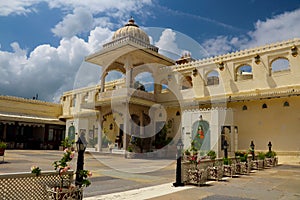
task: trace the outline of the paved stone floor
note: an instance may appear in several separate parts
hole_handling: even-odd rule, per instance
[[[244,175],[237,178],[226,178],[222,181],[217,182],[212,181],[206,186],[198,187],[192,186],[178,187],[176,188],[172,186],[175,176],[175,161],[169,160],[126,159],[119,155],[115,155],[94,153],[85,154],[85,168],[89,169],[93,172],[92,185],[84,190],[85,200],[115,199],[132,200],[137,199],[166,200],[189,199],[194,200],[203,199],[208,200],[219,199],[238,200],[243,199],[247,200],[252,199],[274,199],[287,200],[300,199],[300,158],[285,158],[284,163],[279,161],[280,165],[276,167],[259,171],[255,170],[248,175]],[[38,165],[44,170],[53,170],[52,165],[53,161],[60,159],[63,153],[59,151],[6,150],[5,163],[0,164],[0,173],[19,172],[30,171],[31,165]],[[76,167],[76,157],[71,163],[74,170]]]

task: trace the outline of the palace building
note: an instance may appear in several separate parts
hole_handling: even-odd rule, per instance
[[[223,148],[224,141],[227,141],[230,154],[238,150],[249,150],[250,141],[254,142],[256,150],[266,151],[271,140],[274,150],[280,154],[298,155],[300,151],[300,125],[300,57],[299,53],[300,39],[294,39],[199,60],[195,60],[188,53],[175,61],[159,53],[158,48],[150,44],[149,36],[131,18],[126,25],[115,32],[111,41],[103,45],[102,49],[86,57],[84,61],[98,65],[103,70],[99,76],[100,84],[65,92],[60,99],[61,114],[50,115],[58,120],[53,124],[64,122],[66,134],[60,132],[64,136],[74,137],[75,132],[85,136],[89,147],[99,151],[107,147],[107,143],[114,146],[108,146],[114,151],[120,153],[133,152],[155,154],[173,154],[179,137],[183,140],[185,149],[190,147],[191,142],[197,139],[200,150],[206,151],[213,149],[220,155]],[[141,84],[136,78],[142,74],[151,78],[152,82],[146,85]],[[106,78],[111,71],[121,74],[121,78],[108,82]],[[49,138],[49,127],[45,121],[41,121],[45,129],[42,141]],[[0,130],[3,138],[3,121],[1,121]],[[50,109],[58,109],[58,104]],[[5,131],[6,137],[12,133]]]
[[[7,147],[11,149],[58,149],[61,143],[61,141],[65,136],[65,122],[58,119],[62,111],[62,106],[58,104],[40,101],[35,99],[29,99],[7,96],[0,96],[0,141],[4,141],[7,143]]]

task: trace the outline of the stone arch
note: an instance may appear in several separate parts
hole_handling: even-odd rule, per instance
[[[271,72],[273,73],[275,72],[286,71],[290,69],[290,64],[288,59],[284,57],[278,57],[274,59],[270,62],[270,64]]]
[[[191,76],[184,76],[183,78],[182,76],[181,83],[182,90],[189,89],[191,89],[193,87],[192,78]]]
[[[107,89],[106,86],[108,87],[107,83],[111,82],[116,80],[125,78],[125,71],[124,67],[120,67],[118,68],[108,68],[103,71],[101,78],[100,76],[101,84],[101,91],[103,92]],[[111,85],[111,86],[110,90],[115,89],[114,85]]]
[[[216,70],[213,70],[209,71],[206,75],[206,84],[207,86],[214,85],[219,85],[219,74]]]
[[[244,80],[253,79],[253,77],[252,66],[248,64],[242,64],[237,67],[236,68],[235,72],[237,73],[235,73],[236,77],[235,80],[238,81]]]

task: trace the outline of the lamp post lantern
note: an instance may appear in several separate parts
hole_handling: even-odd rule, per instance
[[[84,136],[81,135],[78,139],[76,143],[77,151],[78,151],[77,164],[76,174],[75,185],[81,187],[83,179],[83,177],[80,173],[81,170],[83,170],[84,162],[84,153],[86,149],[86,145],[87,143]]]
[[[227,140],[224,140],[223,144],[224,152],[224,158],[228,158],[228,145]]]
[[[181,138],[179,138],[179,139],[176,146],[177,148],[176,161],[177,159],[176,168],[176,182],[172,184],[176,187],[180,186],[184,186],[183,182],[182,184],[181,175],[181,156],[183,148],[183,144]]]
[[[252,140],[250,146],[252,155],[252,159],[253,161],[255,157],[254,148],[255,146],[253,141]]]
[[[272,144],[270,140],[268,144],[269,152],[271,152],[272,146]]]

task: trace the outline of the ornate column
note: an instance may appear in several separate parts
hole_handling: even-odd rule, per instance
[[[105,86],[105,77],[106,77],[108,73],[106,72],[105,72],[102,77],[101,80],[101,85],[100,92],[104,92]]]
[[[130,59],[127,57],[126,61],[124,65],[124,67],[126,70],[126,88],[131,88],[132,86],[132,73],[133,67]]]

